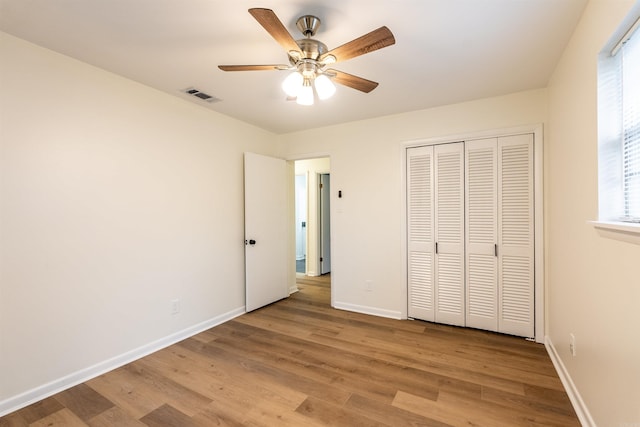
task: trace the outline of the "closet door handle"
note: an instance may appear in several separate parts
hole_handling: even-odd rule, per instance
[[[438,254],[438,242],[435,242],[435,253]]]
[[[497,257],[498,255],[498,251],[497,244],[494,244],[494,256]]]

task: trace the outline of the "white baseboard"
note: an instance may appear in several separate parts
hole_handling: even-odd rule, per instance
[[[558,374],[581,424],[584,427],[597,427],[587,407],[573,381],[557,352],[549,336],[545,336],[545,347]]]
[[[0,401],[0,417],[15,411],[79,384],[122,366],[211,328],[246,313],[245,307],[243,306],[165,337],[120,355],[80,370],[48,383],[7,399]]]
[[[364,306],[349,303],[335,302],[333,305],[334,308],[343,310],[356,312],[371,315],[401,320],[403,315],[399,311],[387,310],[374,307]]]
[[[296,286],[293,286],[289,288],[289,295],[290,295],[299,291],[299,289],[296,284]]]

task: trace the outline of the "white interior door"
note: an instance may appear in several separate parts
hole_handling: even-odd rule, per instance
[[[465,142],[465,154],[466,246],[466,325],[477,328],[498,331],[498,288],[497,249],[497,138],[484,139]]]
[[[536,196],[534,185],[534,134],[524,134],[412,148],[407,149],[407,206],[408,316],[425,320],[479,328],[527,337],[535,337],[536,292],[535,275],[536,261],[534,203]]]
[[[534,195],[533,134],[527,134],[498,138],[498,229],[499,323],[499,332],[529,337],[534,337],[535,332],[534,311],[534,264],[535,260],[534,235]]]
[[[435,185],[435,248],[436,252],[435,261],[435,322],[465,326],[465,303],[464,280],[465,275],[464,244],[464,143],[454,143],[434,146]]]
[[[251,311],[288,296],[287,270],[288,266],[288,235],[287,170],[285,160],[245,152],[244,160],[245,208],[245,267],[246,311]]]
[[[408,271],[408,316],[429,321],[435,321],[434,264],[434,189],[433,146],[421,147],[407,149],[407,207]]]

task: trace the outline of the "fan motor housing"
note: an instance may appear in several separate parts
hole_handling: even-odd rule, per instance
[[[291,63],[295,65],[300,59],[308,59],[317,61],[322,54],[328,52],[327,46],[323,43],[317,40],[310,38],[315,35],[322,21],[318,17],[311,15],[304,15],[297,19],[296,25],[297,27],[305,38],[296,41],[302,53],[302,58],[289,57]]]
[[[317,60],[320,56],[328,51],[327,46],[323,43],[314,39],[307,38],[305,39],[297,40],[296,42],[300,48],[303,54],[302,59],[310,59]]]

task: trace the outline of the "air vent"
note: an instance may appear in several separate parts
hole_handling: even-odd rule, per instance
[[[189,95],[196,97],[207,102],[212,103],[221,101],[221,99],[215,97],[201,91],[195,88],[190,87],[192,88],[185,89],[184,92]]]

